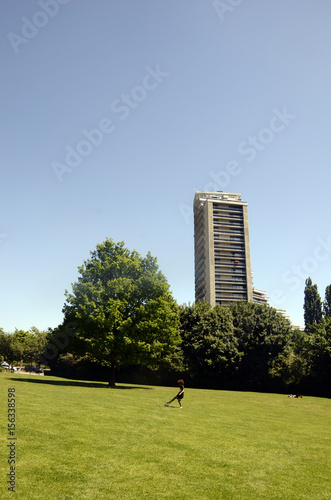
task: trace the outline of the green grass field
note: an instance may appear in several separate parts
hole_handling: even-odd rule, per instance
[[[330,475],[330,400],[310,397],[291,399],[285,395],[202,390],[186,388],[182,410],[174,401],[169,408],[163,404],[177,393],[177,388],[121,385],[116,389],[108,389],[104,383],[85,382],[49,377],[0,373],[1,399],[1,481],[0,498],[37,499],[49,500],[66,499],[166,499],[171,498],[192,500],[209,499],[255,499],[314,500],[331,498]],[[15,492],[7,491],[9,444],[7,424],[7,400],[8,388],[14,388],[16,402],[15,457],[16,461]]]

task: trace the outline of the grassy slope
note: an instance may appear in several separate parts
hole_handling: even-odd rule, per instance
[[[7,458],[6,401],[8,387],[15,387],[17,403],[17,457],[16,498],[51,499],[164,499],[171,498],[195,500],[206,499],[255,499],[314,500],[331,498],[330,477],[330,401],[326,399],[306,397],[300,400],[288,398],[284,395],[186,389],[182,410],[175,401],[168,409],[163,404],[176,393],[177,388],[126,386],[121,389],[107,389],[104,384],[71,381],[63,379],[13,374],[0,374],[1,400],[1,435],[5,437],[2,441],[0,456],[1,472],[0,499],[12,498],[13,493],[6,492],[5,476],[8,472]]]

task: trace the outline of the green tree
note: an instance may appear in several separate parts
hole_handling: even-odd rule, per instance
[[[274,371],[273,361],[283,352],[289,341],[291,329],[291,323],[272,307],[248,302],[234,302],[230,307],[233,317],[234,330],[239,342],[239,350],[242,356],[242,359],[238,373],[238,379],[242,387],[249,388],[255,390],[266,390],[270,389]]]
[[[1,330],[0,333],[0,356],[7,362],[12,365],[14,365],[14,362],[22,359],[22,351],[23,353],[22,345],[16,337],[11,333],[6,333]]]
[[[43,351],[45,347],[46,343],[47,332],[43,331],[39,331],[34,325],[29,331],[20,330],[16,329],[13,335],[13,339],[17,341],[20,346],[21,354],[21,358],[27,363],[32,363],[38,361],[39,356]]]
[[[325,397],[331,397],[331,389],[330,385],[331,375],[331,318],[328,317],[317,323],[311,326],[309,331],[302,346],[301,352],[304,357],[307,367],[304,382],[305,389],[307,390],[312,394]]]
[[[306,355],[305,348],[309,334],[300,330],[292,330],[288,336],[288,342],[275,358],[274,357],[271,361],[269,373],[272,379],[280,382],[281,387],[292,392],[303,392],[300,388],[302,382],[308,374],[309,368],[309,363]]]
[[[38,344],[37,339],[33,333],[27,331],[21,330],[16,329],[13,335],[13,339],[17,340],[21,348],[21,358],[27,363],[32,363],[38,353]]]
[[[321,298],[319,294],[318,289],[316,284],[313,285],[310,277],[308,277],[305,282],[304,299],[304,306],[303,304],[304,312],[305,329],[308,333],[311,328],[315,323],[319,323],[322,319],[322,307]]]
[[[325,298],[323,304],[323,313],[325,318],[330,317],[331,317],[331,285],[329,285],[326,287],[325,294]]]
[[[182,342],[182,347],[185,359],[190,375],[197,384],[208,384],[209,387],[227,386],[232,375],[238,366],[240,357],[238,350],[238,342],[234,334],[232,319],[232,315],[229,308],[219,306],[213,307],[207,302],[198,302],[191,306],[182,306],[180,318]]]
[[[6,361],[4,354],[5,354],[5,348],[4,350],[5,342],[5,332],[2,330],[4,329],[0,327],[0,362]]]
[[[98,244],[88,260],[84,261],[83,265],[78,268],[80,275],[77,282],[72,284],[72,293],[66,292],[66,302],[63,309],[65,317],[64,323],[69,322],[73,327],[75,334],[72,344],[78,346],[81,351],[87,353],[91,359],[111,368],[109,386],[115,386],[115,368],[120,365],[157,363],[161,359],[171,355],[180,342],[179,329],[179,309],[170,291],[166,279],[159,269],[155,258],[149,253],[143,258],[137,252],[126,249],[123,242],[115,243],[110,239],[106,239],[102,244]]]

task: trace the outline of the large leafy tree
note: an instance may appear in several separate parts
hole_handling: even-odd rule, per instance
[[[271,365],[269,373],[273,381],[283,389],[287,389],[292,392],[302,392],[301,385],[302,380],[306,377],[309,372],[309,361],[306,350],[307,340],[310,336],[309,334],[297,329],[291,331],[287,337],[288,341],[283,350],[279,352],[279,354],[271,360]]]
[[[331,375],[331,318],[327,317],[322,321],[311,326],[305,342],[303,346],[303,350],[308,366],[308,380],[311,386],[310,388],[314,394],[327,397],[331,397],[331,389],[330,385]]]
[[[38,337],[33,333],[29,331],[19,330],[16,329],[12,339],[17,340],[21,348],[22,354],[21,353],[22,358],[25,362],[32,363],[35,359],[39,352],[40,352],[38,342]]]
[[[188,367],[189,373],[196,383],[208,383],[209,387],[227,386],[239,363],[238,341],[234,335],[232,319],[232,315],[229,308],[219,306],[213,307],[208,302],[198,302],[193,305],[181,307],[180,323],[181,325],[182,347],[184,353],[185,361]]]
[[[329,285],[326,287],[325,294],[325,298],[323,304],[323,313],[325,318],[330,317],[331,317],[331,285]]]
[[[144,258],[135,251],[130,251],[124,247],[124,242],[116,243],[107,238],[102,244],[98,244],[88,260],[79,268],[80,275],[77,282],[72,284],[72,293],[66,292],[66,302],[63,309],[65,317],[64,323],[69,322],[75,334],[72,344],[77,349],[87,354],[89,358],[111,368],[109,386],[115,386],[115,370],[117,366],[127,364],[151,364],[170,356],[180,341],[178,324],[180,319],[178,307],[170,291],[166,279],[159,269],[155,258],[149,253]]]
[[[313,285],[310,277],[308,277],[305,282],[304,299],[304,306],[303,304],[304,312],[305,329],[308,333],[311,329],[311,328],[315,323],[319,323],[322,319],[322,305],[321,298],[319,294],[318,289],[316,284]]]
[[[17,361],[21,359],[23,350],[22,345],[18,339],[14,335],[10,333],[6,333],[0,328],[0,355],[2,359],[12,365]]]
[[[282,353],[289,342],[291,330],[291,323],[272,307],[248,302],[234,302],[230,307],[233,317],[234,331],[239,343],[239,350],[242,354],[242,358],[238,374],[239,380],[242,385],[255,390],[264,390],[269,387],[272,375],[273,361]]]

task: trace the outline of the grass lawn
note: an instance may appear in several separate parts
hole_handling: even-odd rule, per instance
[[[254,500],[258,499],[313,500],[331,499],[330,400],[310,397],[291,399],[285,395],[202,390],[186,388],[182,410],[174,401],[169,408],[163,404],[177,393],[176,383],[172,388],[128,385],[120,384],[119,389],[109,389],[102,383],[76,381],[51,377],[1,373],[0,378],[2,442],[0,456],[1,483],[0,499],[14,498],[32,500],[99,499],[166,499],[171,498],[192,500],[213,499]],[[16,493],[7,491],[9,443],[7,425],[7,388],[15,388],[16,408],[15,475]]]

